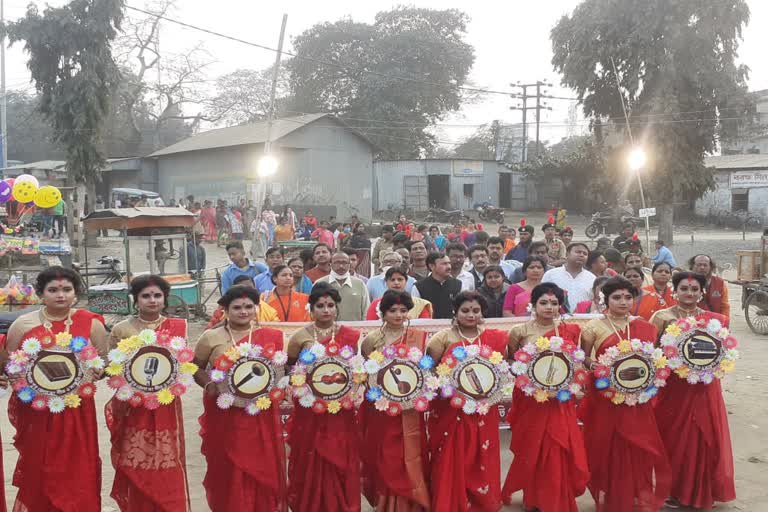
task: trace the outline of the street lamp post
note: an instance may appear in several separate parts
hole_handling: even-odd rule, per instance
[[[644,194],[644,190],[640,171],[644,166],[646,162],[646,155],[643,149],[639,148],[635,148],[630,152],[628,160],[629,168],[636,175],[640,191],[641,201],[641,207],[644,211],[646,208],[646,204]],[[651,255],[649,217],[645,211],[645,233],[647,252],[646,254]]]

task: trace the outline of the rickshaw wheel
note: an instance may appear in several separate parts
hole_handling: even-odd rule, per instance
[[[750,294],[745,303],[744,308],[746,321],[751,330],[756,334],[768,335],[768,291],[757,290]]]
[[[180,297],[176,295],[172,294],[168,298],[168,305],[165,309],[165,315],[169,317],[189,319],[189,305]]]

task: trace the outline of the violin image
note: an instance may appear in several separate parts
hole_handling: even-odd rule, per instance
[[[313,379],[313,383],[320,383],[328,385],[333,384],[346,384],[348,380],[347,375],[341,372],[332,373],[323,375],[318,379]]]

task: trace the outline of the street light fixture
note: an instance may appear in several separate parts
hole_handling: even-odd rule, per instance
[[[639,171],[645,164],[647,160],[645,152],[642,148],[634,148],[630,153],[628,159],[628,163],[631,170],[635,172]]]
[[[268,154],[261,157],[258,164],[257,172],[260,177],[264,178],[272,176],[276,173],[278,168],[279,162],[274,156]]]
[[[628,156],[628,165],[630,169],[637,177],[641,198],[641,206],[644,211],[646,208],[643,185],[640,172],[647,162],[647,157],[645,151],[641,148],[638,147],[633,149]],[[650,232],[649,217],[646,211],[645,220],[645,227],[647,254],[650,254],[651,250],[650,241]]]

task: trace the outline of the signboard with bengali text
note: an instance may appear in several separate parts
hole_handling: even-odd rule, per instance
[[[764,187],[768,187],[768,170],[759,170],[755,171],[735,171],[730,174],[730,188],[743,188]]]

